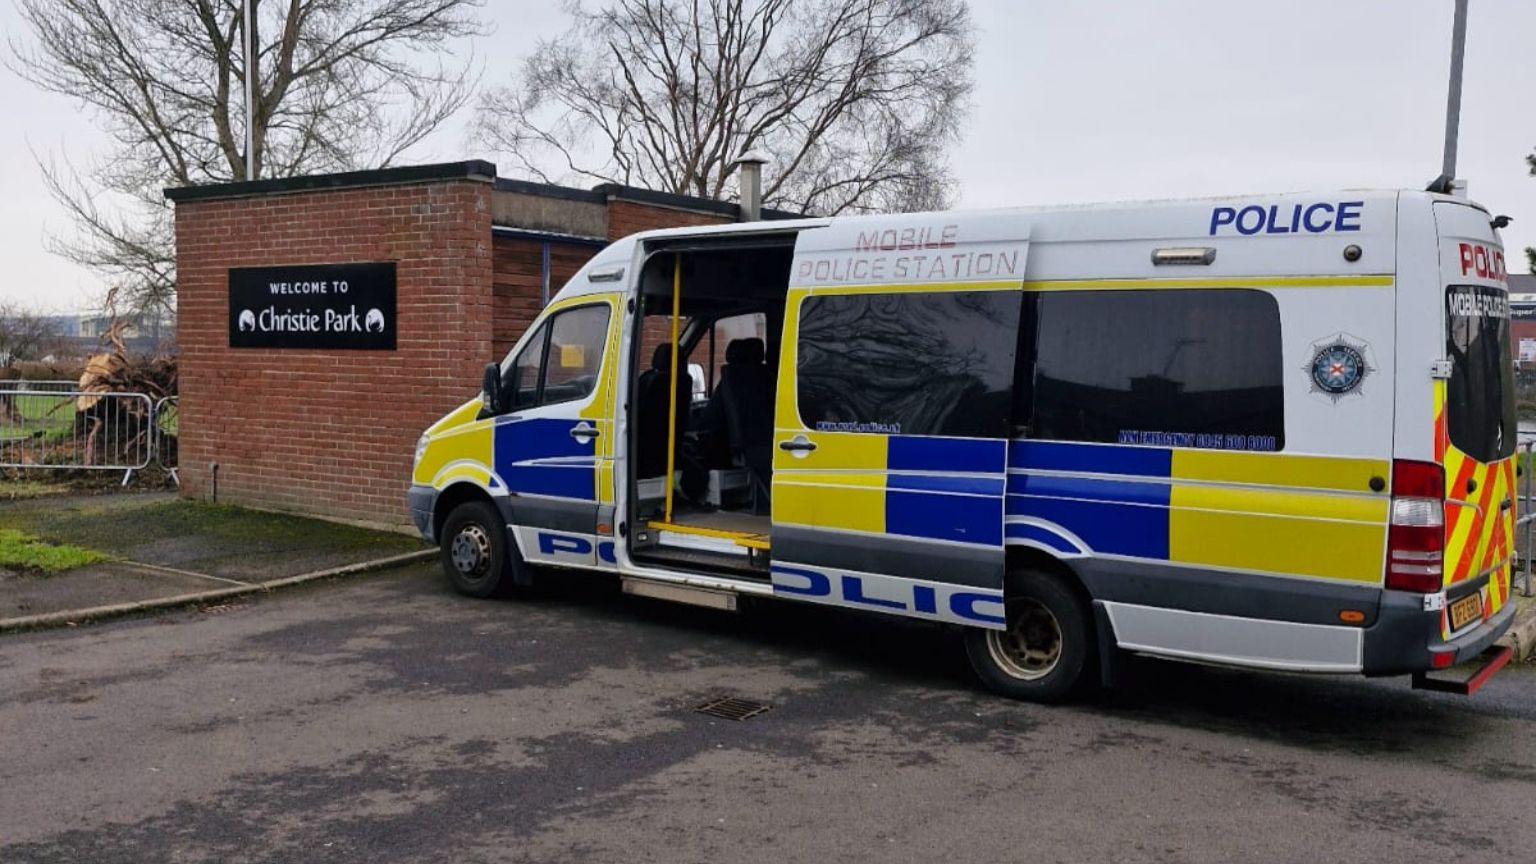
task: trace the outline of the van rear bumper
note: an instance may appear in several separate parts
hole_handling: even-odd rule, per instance
[[[1383,589],[1378,585],[1344,584],[1175,566],[1150,567],[1140,562],[1086,558],[1075,564],[1097,607],[1101,607],[1116,647],[1134,652],[1238,666],[1309,672],[1346,672],[1377,676],[1412,674],[1432,670],[1437,656],[1451,655],[1450,666],[1473,659],[1511,626],[1515,606],[1509,602],[1489,620],[1448,642],[1441,640],[1441,611],[1425,610],[1423,594]],[[1451,600],[1485,588],[1487,575],[1460,582],[1451,589]],[[1340,612],[1359,609],[1367,617],[1363,625],[1342,625]]]
[[[1381,603],[1375,623],[1365,631],[1362,671],[1371,676],[1410,674],[1455,665],[1474,659],[1507,630],[1513,621],[1516,609],[1514,603],[1506,602],[1501,610],[1480,626],[1449,641],[1441,641],[1439,611],[1424,611],[1422,594],[1387,590],[1382,592]],[[1453,658],[1448,662],[1442,659],[1438,667],[1435,660],[1447,655]]]

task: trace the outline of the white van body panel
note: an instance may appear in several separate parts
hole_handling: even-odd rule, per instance
[[[1426,193],[1403,193],[1399,214],[1398,239],[1399,267],[1396,274],[1397,309],[1395,317],[1398,345],[1394,363],[1398,371],[1394,413],[1394,457],[1428,462],[1434,459],[1435,416],[1434,412],[1433,365],[1444,357],[1443,289],[1439,280],[1440,265],[1432,196]]]

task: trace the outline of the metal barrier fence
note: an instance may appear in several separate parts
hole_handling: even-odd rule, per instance
[[[99,393],[71,390],[34,389],[30,387],[0,389],[0,468],[57,468],[123,471],[125,486],[134,473],[148,466],[159,453],[161,433],[156,412],[156,404],[147,394],[119,392]]]
[[[1532,540],[1536,530],[1536,502],[1533,498],[1533,469],[1532,456],[1536,449],[1536,440],[1528,439],[1519,442],[1517,450],[1517,463],[1520,475],[1517,484],[1519,488],[1517,514],[1515,525],[1516,542],[1519,565],[1517,569],[1520,593],[1527,597],[1532,596]]]
[[[36,391],[54,393],[66,391],[77,391],[80,385],[78,381],[61,379],[31,380],[15,379],[11,380],[0,380],[0,388],[22,391]]]

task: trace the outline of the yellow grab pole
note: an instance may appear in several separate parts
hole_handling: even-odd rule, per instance
[[[678,348],[680,305],[681,257],[678,253],[674,258],[674,276],[672,290],[672,305],[670,329],[670,387],[665,487],[664,522],[672,522],[675,449],[677,418],[676,410],[678,379]]]

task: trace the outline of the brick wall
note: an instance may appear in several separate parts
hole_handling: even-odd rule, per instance
[[[492,355],[499,358],[504,356],[542,308],[542,243],[530,240],[495,237],[493,241],[493,276],[494,310]]]
[[[209,464],[217,461],[219,500],[401,527],[408,523],[404,502],[415,440],[427,425],[477,392],[482,365],[494,355],[490,183],[471,178],[412,184],[181,201],[176,206],[180,367],[180,472],[183,496],[206,498],[213,492]],[[230,350],[227,329],[227,272],[230,267],[397,261],[397,351]]]
[[[517,237],[496,236],[493,240],[493,283],[494,299],[493,356],[500,358],[508,352],[543,307],[542,287],[543,241]],[[550,241],[550,297],[554,295],[599,249],[587,244]]]
[[[611,241],[642,231],[661,228],[688,227],[728,223],[735,220],[731,217],[716,213],[660,207],[619,199],[609,201],[608,218],[608,236]]]

